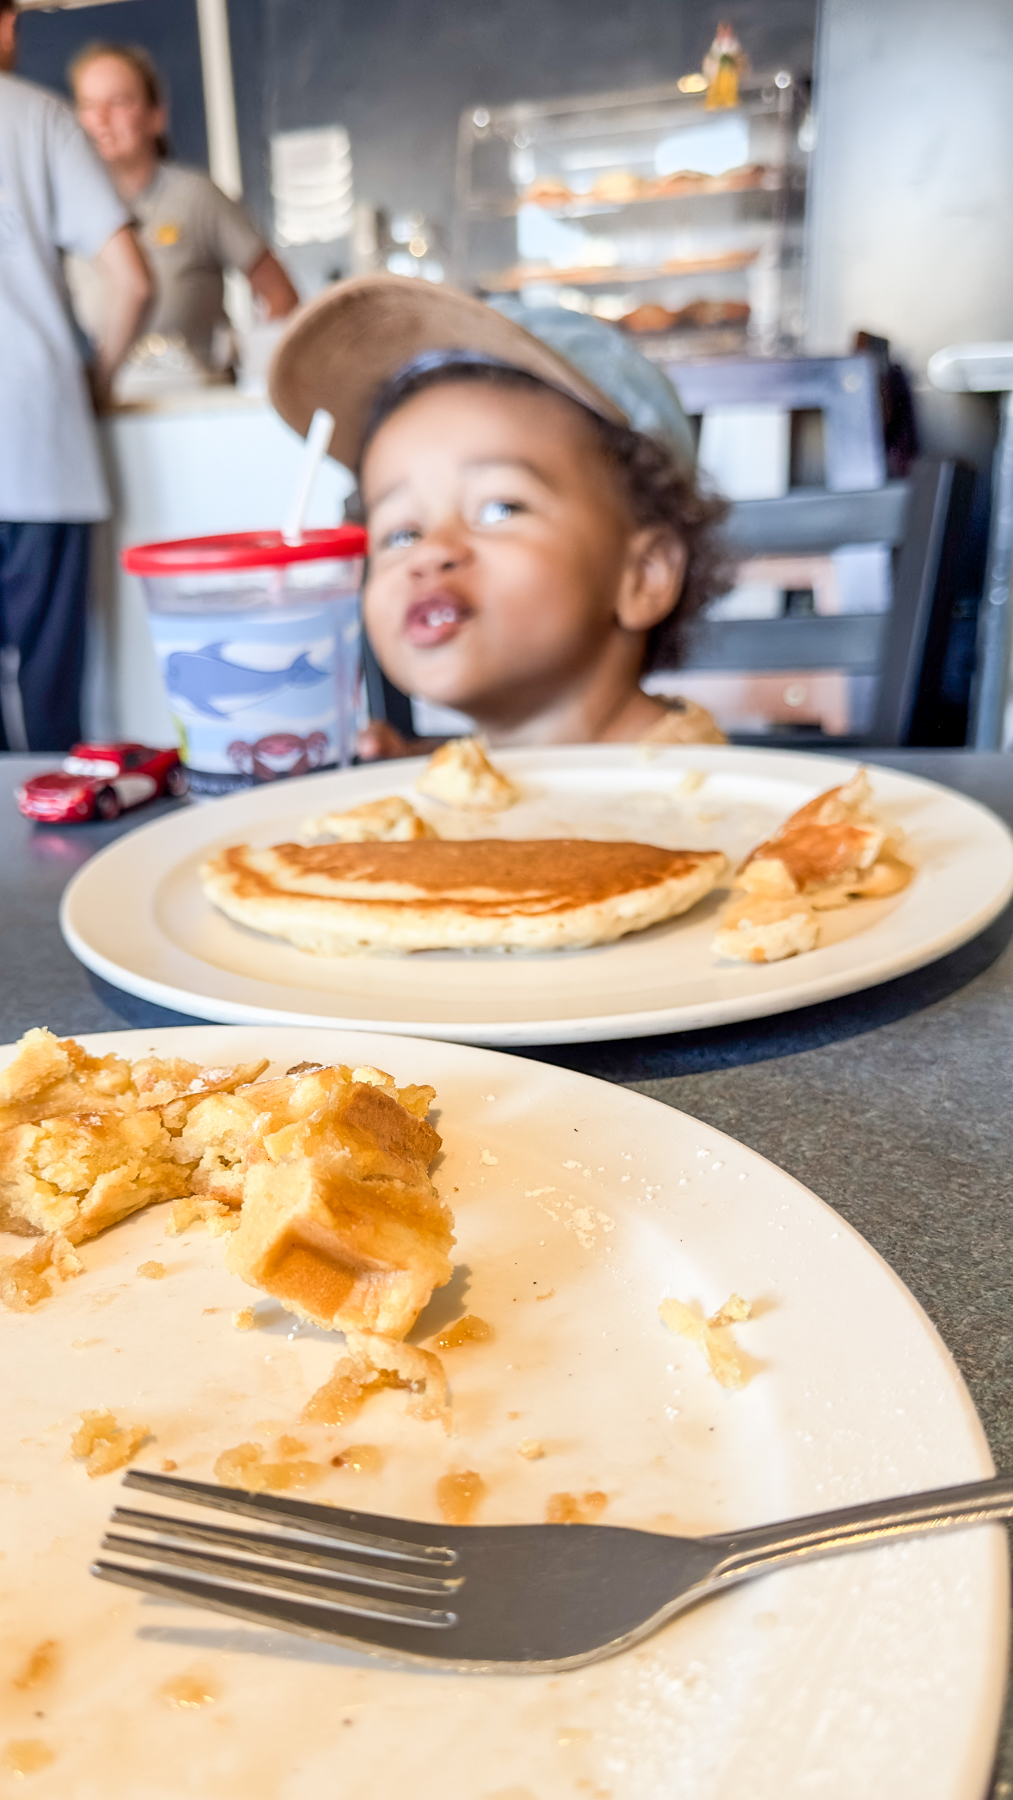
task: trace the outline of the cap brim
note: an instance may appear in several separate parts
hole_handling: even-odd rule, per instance
[[[569,362],[522,328],[482,302],[456,290],[416,279],[383,274],[351,278],[327,289],[298,312],[277,345],[269,370],[269,396],[281,418],[305,437],[315,410],[325,408],[336,420],[328,454],[351,469],[357,467],[370,414],[379,391],[399,370],[426,351],[469,351],[525,371],[615,424],[627,422],[619,408]]]

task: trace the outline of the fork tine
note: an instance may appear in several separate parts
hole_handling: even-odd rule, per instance
[[[180,1567],[192,1573],[255,1587],[262,1587],[323,1602],[339,1611],[356,1613],[369,1618],[397,1620],[419,1626],[444,1627],[456,1624],[456,1614],[389,1598],[383,1592],[366,1595],[345,1593],[338,1580],[324,1573],[307,1571],[297,1574],[242,1558],[225,1557],[206,1552],[202,1554],[173,1546],[152,1546],[139,1540],[112,1534],[103,1538],[101,1549],[151,1562]]]
[[[223,1525],[185,1520],[116,1506],[111,1515],[111,1523],[167,1537],[188,1544],[205,1545],[225,1551],[240,1551],[323,1571],[366,1585],[434,1595],[451,1595],[460,1588],[462,1578],[420,1574],[385,1563],[353,1560],[328,1545]],[[132,1538],[152,1560],[166,1560],[163,1546]],[[112,1538],[102,1541],[107,1548]]]
[[[453,1564],[457,1559],[455,1551],[446,1544],[446,1531],[436,1526],[356,1512],[175,1477],[132,1467],[124,1473],[122,1485],[190,1504],[214,1508],[336,1540],[350,1548],[374,1555],[427,1563]],[[387,1529],[392,1523],[397,1525],[400,1537],[391,1537]]]
[[[416,1623],[402,1623],[373,1616],[359,1620],[349,1611],[333,1609],[325,1605],[289,1600],[267,1594],[245,1594],[242,1590],[156,1570],[137,1570],[99,1561],[91,1564],[91,1573],[99,1578],[158,1597],[187,1602],[255,1624],[280,1629],[370,1655],[428,1666],[453,1664],[453,1657],[427,1654],[418,1648],[429,1640],[429,1634]]]

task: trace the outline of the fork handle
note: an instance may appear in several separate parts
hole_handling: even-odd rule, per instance
[[[714,1536],[702,1541],[726,1552],[714,1572],[714,1579],[740,1578],[776,1564],[822,1557],[897,1537],[1006,1519],[1013,1516],[1013,1475],[878,1501],[781,1522],[741,1532]]]

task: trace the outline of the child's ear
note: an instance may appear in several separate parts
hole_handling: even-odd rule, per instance
[[[630,631],[649,631],[669,615],[679,598],[685,576],[687,557],[685,545],[673,531],[658,527],[646,527],[634,532],[628,542],[626,559],[616,602],[616,616],[621,626]]]

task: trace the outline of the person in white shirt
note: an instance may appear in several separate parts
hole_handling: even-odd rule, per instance
[[[91,525],[111,512],[93,415],[107,401],[113,377],[143,322],[151,297],[151,278],[126,209],[70,109],[58,97],[15,77],[17,21],[13,0],[0,0],[0,639],[0,747],[18,750],[64,750],[81,736],[79,709]],[[83,363],[62,268],[67,253],[95,260],[109,296],[92,364]]]
[[[160,339],[180,338],[200,365],[212,372],[216,365],[216,333],[229,325],[224,309],[224,270],[236,269],[247,277],[256,301],[268,319],[282,319],[298,305],[298,295],[284,269],[242,207],[223,193],[205,173],[170,160],[166,135],[167,112],[158,71],[142,47],[96,42],[77,55],[68,72],[80,123],[89,134],[119,193],[139,223],[142,242],[156,278],[156,303],[147,329]]]

